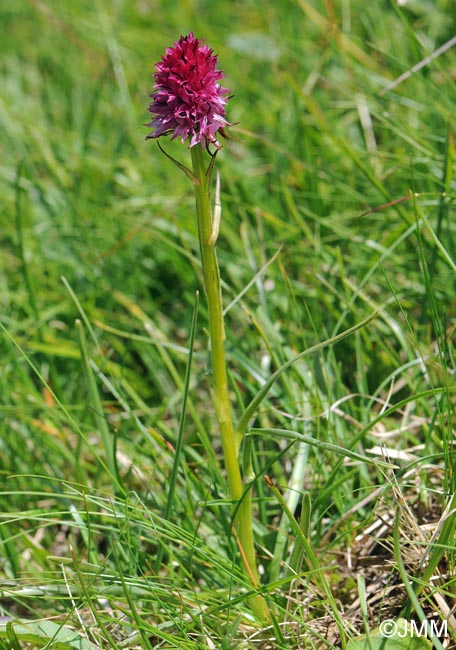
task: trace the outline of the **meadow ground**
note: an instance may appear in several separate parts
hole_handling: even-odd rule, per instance
[[[350,648],[382,648],[376,630],[383,620],[444,623],[432,640],[435,648],[456,648],[455,499],[455,194],[456,6],[454,0],[365,1],[336,0],[178,0],[174,3],[145,0],[2,0],[0,7],[1,402],[0,409],[0,648]],[[275,372],[300,354],[274,382],[254,413],[242,448],[247,470],[251,466],[255,540],[264,596],[272,614],[267,624],[251,613],[252,584],[244,573],[233,533],[219,438],[208,386],[207,311],[202,287],[192,184],[145,136],[154,64],[167,47],[191,30],[215,49],[232,94],[227,111],[233,126],[216,163],[221,176],[222,223],[218,246],[226,319],[226,342],[234,418],[238,418]],[[166,152],[188,166],[188,146],[164,139]],[[429,647],[422,636],[402,647]],[[195,324],[195,293],[201,291]]]

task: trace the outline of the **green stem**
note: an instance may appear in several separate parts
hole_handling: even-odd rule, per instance
[[[212,371],[212,398],[219,426],[230,498],[236,502],[237,508],[234,520],[235,534],[246,569],[252,583],[256,589],[260,584],[255,555],[252,524],[251,493],[249,488],[245,493],[238,458],[238,447],[235,436],[231,412],[225,353],[225,336],[220,278],[215,246],[216,242],[211,238],[212,230],[212,221],[210,201],[210,186],[211,168],[206,170],[204,149],[198,144],[191,148],[192,166],[195,179],[195,191],[199,241],[209,319],[209,330]],[[262,618],[270,618],[266,603],[262,597],[257,596],[251,600],[252,608]]]

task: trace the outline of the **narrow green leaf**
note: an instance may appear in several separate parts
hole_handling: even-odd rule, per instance
[[[252,434],[271,434],[279,438],[295,439],[301,441],[317,448],[332,452],[340,456],[345,457],[368,464],[379,466],[386,468],[397,468],[394,464],[379,460],[375,458],[369,458],[358,453],[331,443],[321,441],[310,436],[293,431],[284,429],[274,429],[270,428],[266,429],[254,428],[250,430]]]
[[[302,530],[303,534],[306,538],[309,538],[311,533],[310,526],[311,507],[310,494],[306,492],[302,495],[301,506],[301,510],[299,522],[300,529]],[[297,538],[288,564],[290,569],[289,573],[298,574],[301,570],[304,552],[305,550],[301,540]]]
[[[427,631],[432,631],[427,621],[426,616],[422,608],[405,568],[401,553],[401,541],[399,528],[400,518],[400,512],[398,511],[395,517],[393,530],[394,552],[394,556],[398,571],[412,606],[420,620],[425,626]],[[442,645],[437,637],[433,636],[433,643],[436,650],[444,650]],[[429,646],[411,646],[414,648],[431,647],[430,643]],[[423,636],[419,637],[423,642],[427,639]]]
[[[265,384],[261,388],[245,409],[239,421],[236,431],[239,444],[248,427],[249,422],[254,415],[257,409],[267,395],[274,384],[282,374],[286,370],[299,360],[305,357],[341,341],[355,332],[365,326],[377,317],[378,312],[374,312],[370,316],[354,326],[335,336],[313,346],[305,350],[284,364],[273,373]]]
[[[196,292],[189,341],[189,351],[184,381],[182,405],[180,416],[178,434],[174,454],[173,465],[169,482],[168,494],[163,516],[168,520],[173,504],[179,471],[183,445],[183,438],[189,391],[195,336],[197,321],[199,297],[199,292]],[[161,562],[163,546],[159,548],[157,555],[155,568],[157,573]]]
[[[343,647],[345,647],[345,636],[344,623],[340,614],[338,606],[334,598],[331,588],[321,567],[318,558],[308,537],[305,535],[303,530],[290,510],[281,492],[270,478],[266,475],[265,479],[268,486],[271,490],[289,521],[291,529],[296,536],[296,540],[301,546],[306,559],[305,565],[308,570],[315,571],[315,579],[324,593],[329,604],[337,626],[341,635]]]
[[[94,374],[91,366],[86,339],[81,321],[77,318],[76,326],[82,362],[87,384],[89,401],[93,414],[96,426],[101,436],[105,452],[106,464],[108,470],[110,474],[113,485],[116,492],[120,491],[123,492],[120,482],[116,461],[114,440],[109,428],[105,417],[101,399],[98,390]]]
[[[199,181],[190,169],[189,169],[184,165],[175,159],[164,150],[157,139],[157,144],[161,152],[182,171],[183,171],[195,186],[199,185]]]

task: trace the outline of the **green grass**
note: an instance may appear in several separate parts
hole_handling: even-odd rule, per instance
[[[349,639],[389,618],[449,617],[455,595],[455,288],[455,152],[456,48],[452,47],[390,90],[385,87],[454,37],[456,4],[450,0],[366,3],[361,1],[187,2],[3,0],[0,7],[0,198],[1,240],[0,573],[1,615],[31,626],[55,621],[60,627],[25,628],[0,622],[0,647],[205,648],[345,648]],[[289,363],[252,415],[247,443],[253,447],[255,533],[265,595],[274,614],[273,626],[265,630],[249,611],[250,584],[239,568],[218,434],[208,388],[207,311],[203,294],[194,323],[195,294],[202,281],[191,183],[144,137],[153,66],[167,47],[190,29],[214,47],[233,93],[227,116],[235,125],[216,162],[221,175],[223,212],[218,250],[226,311],[227,350],[235,420],[257,399],[272,373]],[[188,166],[191,154],[178,142],[161,141],[167,152]],[[455,614],[448,619],[448,647],[456,648]],[[340,340],[336,337],[375,314],[375,318]],[[366,590],[368,608],[356,601]]]

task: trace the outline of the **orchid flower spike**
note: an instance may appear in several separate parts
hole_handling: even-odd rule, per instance
[[[225,119],[225,107],[230,91],[218,83],[224,76],[222,71],[217,69],[217,57],[209,46],[203,44],[191,34],[182,37],[171,47],[166,49],[166,53],[156,65],[156,71],[154,75],[155,83],[151,96],[152,102],[148,110],[154,118],[147,126],[155,130],[145,139],[156,138],[170,133],[174,139],[180,137],[182,141],[190,140],[189,146],[192,147],[199,143],[206,148],[211,144],[220,149],[216,135],[219,131],[224,136],[223,129],[231,124]]]

